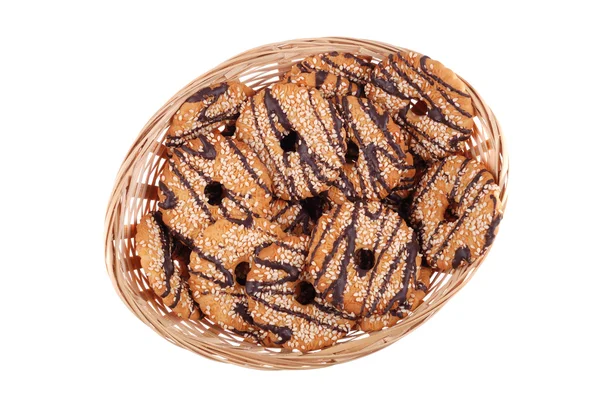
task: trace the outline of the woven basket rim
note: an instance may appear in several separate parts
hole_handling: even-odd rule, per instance
[[[436,275],[425,303],[417,308],[415,312],[392,327],[380,331],[349,338],[317,352],[304,353],[277,350],[242,342],[234,335],[225,332],[214,325],[182,321],[170,315],[163,305],[159,305],[155,295],[144,286],[144,277],[132,267],[135,259],[135,251],[131,255],[132,235],[135,231],[135,223],[126,223],[127,218],[139,221],[140,211],[148,208],[153,195],[151,183],[134,182],[133,178],[157,176],[160,165],[148,159],[160,159],[161,146],[159,139],[163,136],[172,115],[188,97],[202,87],[224,80],[239,77],[256,89],[266,85],[291,65],[291,61],[312,54],[336,50],[372,56],[378,59],[397,50],[409,50],[381,42],[343,37],[325,37],[309,39],[299,39],[268,44],[254,48],[239,54],[211,69],[185,86],[149,119],[132,145],[119,170],[108,205],[105,222],[105,263],[112,284],[123,301],[136,316],[160,335],[174,344],[214,360],[259,369],[306,369],[323,367],[352,360],[367,355],[395,342],[428,320],[457,292],[470,280],[488,254],[489,250],[472,265],[458,272],[446,275]],[[478,155],[494,175],[501,189],[500,198],[502,212],[506,209],[509,166],[504,135],[495,115],[476,90],[460,76],[472,97],[479,123],[477,135],[482,137],[473,140],[471,152]]]

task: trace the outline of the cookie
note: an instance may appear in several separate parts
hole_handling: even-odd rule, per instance
[[[159,207],[162,212],[166,224],[180,235],[189,239],[197,238],[205,227],[219,219],[228,219],[235,223],[242,223],[253,216],[262,217],[270,215],[272,195],[271,182],[267,169],[245,143],[224,136],[217,130],[201,135],[177,147],[170,148],[167,164],[163,171],[159,185]]]
[[[464,150],[464,141],[468,140],[473,132],[473,119],[474,111],[471,98],[467,91],[466,84],[449,69],[439,62],[414,52],[399,51],[384,60],[374,68],[371,81],[365,87],[366,96],[387,108],[410,137],[410,150],[427,160],[439,159]]]
[[[281,199],[295,201],[316,196],[320,193],[327,190],[340,174],[345,152],[345,133],[340,119],[332,103],[323,97],[317,90],[301,87],[294,84],[274,84],[272,88],[266,88],[250,99],[244,107],[237,122],[235,136],[249,145],[259,157],[268,169],[273,182],[274,194]]]
[[[154,212],[143,216],[137,227],[137,232],[135,238],[135,245],[136,251],[140,258],[141,265],[151,288],[177,316],[188,319],[198,320],[201,316],[200,311],[191,296],[188,284],[184,278],[187,274],[186,253],[181,245],[172,239],[167,228],[162,221],[161,212]]]
[[[291,70],[296,70],[302,73],[308,73],[320,71],[331,73],[337,76],[345,78],[352,82],[363,85],[369,82],[373,66],[369,57],[363,56],[357,56],[350,53],[339,52],[335,52],[324,53],[310,56],[293,66]]]
[[[193,297],[207,317],[224,328],[259,341],[263,341],[265,334],[259,328],[255,327],[247,312],[248,304],[245,289],[246,277],[250,268],[249,261],[256,248],[265,243],[276,241],[285,236],[279,226],[264,219],[254,218],[244,224],[237,224],[226,219],[219,220],[204,230],[200,238],[194,241],[195,246],[190,258],[190,276],[189,281]]]
[[[347,126],[347,150],[341,174],[329,192],[332,199],[337,203],[342,203],[347,200],[354,201],[358,200],[375,201],[382,199],[389,195],[391,191],[399,187],[404,188],[410,188],[413,184],[414,169],[412,155],[408,152],[399,128],[384,110],[367,99],[350,96],[341,98],[341,115]]]
[[[331,202],[326,191],[314,197],[306,198],[297,202],[286,201],[278,199],[272,202],[272,214],[271,221],[275,222],[280,225],[283,230],[287,233],[294,234],[301,234],[310,235],[312,232],[316,223],[323,213],[329,210],[331,206]]]
[[[371,332],[380,330],[386,327],[390,327],[394,325],[400,320],[404,318],[408,315],[409,311],[413,311],[421,304],[429,289],[431,276],[433,271],[431,268],[420,268],[419,275],[416,284],[407,296],[406,301],[397,310],[389,312],[383,315],[370,315],[372,316],[362,318],[358,323],[359,328],[366,332]]]
[[[471,264],[492,244],[502,217],[500,209],[499,190],[491,173],[481,164],[475,160],[455,155],[446,158],[430,166],[418,184],[410,210],[410,220],[419,233],[422,252],[428,265],[443,271]]]
[[[414,278],[418,273],[418,245],[416,235],[396,213],[378,202],[346,202],[333,208],[321,217],[311,239],[307,264],[307,271],[318,295],[338,309],[363,317],[368,317],[374,314],[385,314],[396,309],[405,302],[410,289],[414,284]]]
[[[232,124],[246,99],[254,93],[252,89],[237,81],[229,81],[201,89],[187,99],[171,119],[171,124],[167,132],[167,146],[177,146],[204,133],[210,132],[224,124]]]
[[[329,346],[347,334],[355,324],[353,316],[336,310],[321,299],[315,296],[315,291],[302,272],[306,257],[309,238],[305,236],[290,236],[257,250],[251,260],[251,267],[247,277],[246,290],[249,297],[249,310],[255,325],[267,332],[270,340],[274,343],[288,349],[297,349],[304,352]]]
[[[325,98],[330,98],[338,95],[342,96],[346,95],[359,96],[363,95],[362,87],[346,78],[342,76],[322,70],[318,71],[307,71],[303,72],[298,66],[293,66],[287,76],[286,81],[300,86],[304,86],[319,89]]]

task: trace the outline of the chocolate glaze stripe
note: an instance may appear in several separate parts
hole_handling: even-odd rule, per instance
[[[450,232],[449,232],[441,246],[437,250],[433,256],[432,265],[436,263],[439,257],[443,252],[446,247],[448,246],[449,242],[454,234],[460,227],[465,220],[471,213],[472,209],[479,199],[485,190],[485,186],[491,183],[495,183],[493,179],[490,179],[482,186],[475,198],[471,204],[467,209],[463,215],[457,220],[454,226]]]
[[[327,266],[336,255],[337,250],[340,246],[342,241],[347,238],[349,242],[350,240],[349,232],[352,228],[352,226],[356,220],[358,212],[358,208],[356,205],[352,212],[352,216],[349,222],[345,220],[346,226],[340,235],[335,240],[331,250],[322,261],[321,268],[317,273],[314,281],[316,285],[327,270]],[[338,206],[331,221],[323,232],[311,256],[315,254],[325,234],[329,232],[330,226],[336,219],[336,214],[341,210],[341,206]],[[329,288],[324,291],[322,295],[326,295],[333,285],[333,282]],[[312,257],[311,258],[310,262],[312,262]],[[341,268],[340,273],[341,275]]]
[[[418,241],[413,230],[411,242],[407,245],[407,257],[405,263],[405,269],[403,273],[403,286],[401,291],[397,293],[395,297],[393,297],[385,308],[384,313],[388,313],[397,301],[401,305],[406,304],[406,296],[411,278],[416,279],[417,268],[416,263],[416,259],[419,249]]]
[[[336,309],[325,304],[319,302],[324,302],[322,301],[317,301],[316,297],[312,304],[313,305],[322,312],[330,314],[340,318],[353,321],[357,319],[357,317],[343,312]]]
[[[448,89],[462,96],[469,98],[472,97],[467,93],[465,93],[452,86],[443,80],[439,77],[428,70],[426,63],[430,58],[424,54],[420,59],[420,66],[422,71],[434,80]]]
[[[295,204],[291,202],[288,202],[284,208],[283,208],[275,214],[272,218],[273,221],[275,221],[281,217],[294,206],[295,206]]]
[[[263,266],[271,269],[280,270],[286,273],[290,277],[290,281],[295,281],[298,277],[300,272],[298,268],[294,266],[287,263],[281,262],[277,262],[266,260],[255,256],[254,260],[257,265]]]
[[[267,324],[260,324],[254,321],[254,320],[248,311],[248,306],[244,304],[240,303],[235,306],[234,311],[245,321],[258,327],[263,330],[271,332],[278,336],[281,340],[276,342],[276,344],[282,344],[286,342],[291,338],[292,334],[291,330],[287,327],[283,327]]]
[[[418,92],[420,96],[428,101],[431,108],[428,113],[428,115],[433,121],[441,123],[461,133],[471,135],[473,130],[461,127],[448,120],[446,116],[442,113],[434,101],[424,92],[403,72],[399,68],[394,62],[391,62],[392,69],[412,87]]]
[[[215,97],[217,98],[227,92],[229,85],[226,81],[212,88],[210,87],[206,87],[201,89],[187,99],[186,102],[193,103],[198,102],[202,102],[207,100],[211,97]]]
[[[472,115],[465,110],[456,105],[446,93],[443,88],[439,87],[431,78],[436,77],[435,81],[440,82],[444,82],[438,77],[429,72],[425,68],[424,72],[421,72],[405,59],[404,59],[400,53],[397,53],[398,58],[409,68],[418,75],[425,80],[431,85],[435,87],[448,103],[456,110],[461,114],[471,119]]]
[[[380,203],[378,202],[377,204],[378,208],[376,212],[370,212],[367,205],[361,202],[359,203],[365,215],[366,216],[372,220],[378,220],[381,216],[382,213],[388,213],[384,206]]]
[[[447,159],[442,159],[439,163],[437,168],[425,185],[426,186],[419,185],[415,194],[413,201],[411,205],[410,214],[412,214],[416,205],[418,205],[424,195],[432,189],[432,184],[436,181],[439,174],[442,173],[442,170],[446,163]]]
[[[343,304],[343,295],[347,281],[348,267],[351,257],[355,250],[356,242],[356,227],[362,203],[354,208],[350,222],[340,237],[336,239],[331,253],[326,256],[324,260],[322,269],[319,273],[326,271],[329,264],[332,261],[337,249],[341,243],[341,239],[347,238],[346,246],[340,265],[340,269],[336,278],[323,293],[324,297],[332,290],[332,305],[339,307]]]
[[[210,211],[206,205],[199,197],[188,180],[185,177],[177,168],[174,163],[170,158],[168,161],[174,173],[180,180],[185,187],[192,196],[196,205],[202,209],[205,214],[207,219],[212,223],[216,222]]]
[[[406,155],[402,150],[398,143],[394,139],[391,135],[387,126],[389,118],[388,113],[378,114],[375,108],[371,102],[367,100],[363,100],[359,99],[358,102],[364,114],[368,115],[371,120],[379,129],[383,134],[385,138],[387,143],[394,151],[398,159],[403,161],[405,165]]]
[[[159,228],[159,236],[163,253],[162,269],[165,273],[166,289],[164,293],[160,295],[163,299],[171,293],[171,286],[170,282],[175,270],[175,268],[171,256],[172,245],[170,236],[168,234],[168,229],[162,220],[162,213],[159,211],[152,213],[152,218]]]
[[[252,168],[249,163],[248,160],[239,149],[231,138],[225,137],[227,142],[231,148],[238,157],[244,167],[249,174],[254,178],[256,182],[267,194],[272,195],[272,191],[264,182],[259,176],[257,171]]]
[[[166,136],[166,146],[171,148],[174,147],[179,147],[184,143],[198,138],[203,135],[209,134],[223,125],[229,126],[235,123],[240,113],[236,110],[224,113],[214,117],[214,118],[199,125],[180,135],[170,135]]]
[[[366,316],[371,316],[376,308],[384,291],[387,286],[392,275],[400,262],[400,258],[406,246],[403,246],[398,252],[388,270],[378,293],[374,298],[370,307],[367,311]],[[378,267],[384,255],[389,249],[394,238],[392,234],[386,242],[384,246],[380,251],[373,270]],[[361,314],[363,313],[372,290],[372,284],[371,282],[374,278],[376,271],[374,271],[371,277],[368,288],[368,292],[361,308]],[[398,219],[393,231],[394,234],[399,230],[403,222],[402,219]]]
[[[328,72],[324,71],[316,71],[315,76],[315,87],[317,88],[321,88],[323,85],[329,74]]]
[[[330,231],[334,221],[336,221],[342,207],[335,208],[330,220],[327,223],[316,243],[315,247],[308,260],[306,265],[310,266],[313,263],[316,252],[318,248],[318,244],[320,244],[323,240],[326,234]],[[316,236],[312,235],[309,243],[308,250],[312,247],[315,240],[316,240]],[[318,279],[314,281],[316,282],[318,280]]]
[[[379,265],[382,257],[386,250],[388,249],[392,239],[392,235],[386,242],[385,246],[380,251],[372,269],[371,270],[371,275],[367,287],[367,293],[364,298],[359,315],[363,315],[367,300],[368,300],[371,293],[374,279],[377,274]],[[372,250],[378,250],[381,239],[382,230],[378,230],[377,237],[374,245]],[[393,231],[397,231],[398,227]],[[389,216],[388,212],[385,214]]]
[[[275,286],[281,285],[287,282],[296,280],[290,280],[286,277],[279,280],[271,281],[248,281],[246,284],[246,293],[253,298],[260,296],[271,295],[292,296],[296,295],[294,291],[281,290],[273,288]]]
[[[275,169],[274,173],[278,175],[281,179],[286,187],[290,188],[290,193],[297,196],[296,190],[294,182],[279,170],[276,168],[277,164],[270,151],[265,141],[265,136],[261,127],[259,123],[258,116],[256,110],[255,97],[250,98],[250,104],[255,126],[259,137],[262,143],[264,151],[269,159],[270,163],[266,160],[261,160],[264,164],[272,166],[273,169]],[[273,124],[271,116],[269,116],[270,123]],[[265,104],[265,108],[268,115],[269,112]],[[259,152],[256,152],[257,156],[261,157],[260,156]]]
[[[449,199],[454,199],[457,194],[458,188],[460,181],[464,174],[464,171],[470,161],[470,159],[465,158],[457,172],[455,182],[454,182],[452,190],[449,195]]]
[[[474,186],[478,183],[480,178],[486,173],[490,173],[487,170],[483,169],[478,172],[469,183],[465,188],[458,202],[460,204],[462,204],[463,200],[470,192],[473,187]]]
[[[200,140],[202,144],[202,150],[197,150],[189,148],[187,145],[181,145],[179,148],[194,157],[199,157],[210,160],[214,160],[217,155],[214,145],[209,142],[207,138],[203,135],[199,135],[196,139]]]
[[[177,205],[178,199],[174,192],[170,189],[161,181],[159,183],[159,189],[164,195],[166,199],[162,202],[158,202],[159,208],[167,210],[170,209],[174,209]]]
[[[325,53],[321,58],[323,62],[329,65],[342,74],[351,78],[356,82],[363,84],[368,82],[360,76],[342,65],[337,63],[329,58]],[[366,62],[355,57],[353,58],[362,66],[370,66],[369,62],[365,65]],[[329,54],[335,57],[334,52]]]
[[[380,71],[384,75],[384,79],[377,77],[375,69],[371,72],[371,80],[373,84],[377,87],[381,89],[385,92],[395,97],[397,97],[403,100],[410,100],[410,97],[399,91],[394,82],[391,74],[385,68],[381,68]]]
[[[232,286],[233,284],[233,278],[231,281],[227,278],[226,277],[225,281],[215,278],[203,273],[202,272],[190,271],[190,275],[191,274],[195,275],[207,281],[213,282],[213,283],[218,285],[222,288],[226,288]]]
[[[434,147],[449,154],[450,150],[444,146],[435,138],[431,137],[414,125],[407,120],[405,120],[402,122],[405,133],[406,132],[416,141],[415,145],[421,146],[424,150],[428,150],[424,146],[422,142],[425,142],[430,144]],[[463,141],[468,139],[468,135],[467,137],[459,137],[457,141]]]
[[[335,149],[336,145],[340,147],[343,151],[345,148],[345,144],[341,134],[342,124],[341,120],[340,120],[333,104],[330,100],[327,100],[329,107],[329,109],[333,123],[333,132],[329,131],[317,111],[317,110],[312,92],[309,91],[309,102],[312,108],[313,112],[321,126],[326,134],[325,136],[330,147]],[[341,164],[344,164],[343,156],[338,154],[338,158]],[[337,142],[335,145],[331,138],[336,138]],[[328,164],[327,165],[328,169],[333,169],[334,167]]]
[[[426,69],[422,72],[410,63],[399,53],[397,53],[398,58],[409,68],[418,75],[425,80],[431,85],[435,87],[451,106],[460,113],[470,118],[473,116],[465,110],[456,105],[446,93],[443,88],[438,85],[436,85],[434,81],[439,82],[443,82],[444,86],[448,86],[453,89],[454,89],[438,77],[426,70]],[[465,96],[470,98],[470,96],[463,94]],[[457,93],[459,91],[453,90]],[[431,79],[435,77],[435,79]]]
[[[270,303],[259,297],[253,298],[253,299],[269,308],[281,313],[283,313],[297,317],[303,319],[307,321],[330,329],[342,333],[347,333],[348,331],[345,327],[333,325],[315,318],[305,313],[299,312],[274,304]]]

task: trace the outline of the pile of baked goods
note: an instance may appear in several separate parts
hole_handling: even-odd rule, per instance
[[[299,60],[280,81],[256,92],[236,80],[205,88],[190,96],[173,117],[165,139],[169,154],[160,178],[158,210],[145,215],[137,226],[136,249],[150,286],[173,312],[183,319],[207,319],[247,339],[271,347],[279,346],[304,352],[328,347],[354,329],[369,332],[391,326],[412,313],[427,295],[433,271],[445,272],[472,264],[491,245],[501,218],[498,188],[491,173],[481,163],[465,156],[465,143],[474,131],[474,108],[464,82],[441,63],[413,52],[398,52],[377,63],[367,57],[333,51]]]

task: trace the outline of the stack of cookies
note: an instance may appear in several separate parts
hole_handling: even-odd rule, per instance
[[[297,63],[280,81],[256,92],[239,82],[225,82],[203,89],[190,97],[173,117],[167,135],[168,158],[160,179],[158,210],[145,215],[137,227],[136,248],[150,287],[178,317],[194,320],[205,318],[228,330],[260,344],[305,352],[330,346],[353,330],[374,331],[391,326],[412,313],[426,297],[433,271],[446,272],[472,264],[491,245],[501,218],[498,188],[491,173],[477,161],[465,157],[465,143],[473,133],[473,104],[463,81],[441,63],[413,52],[398,52],[377,63],[367,57],[333,52],[311,56]]]

